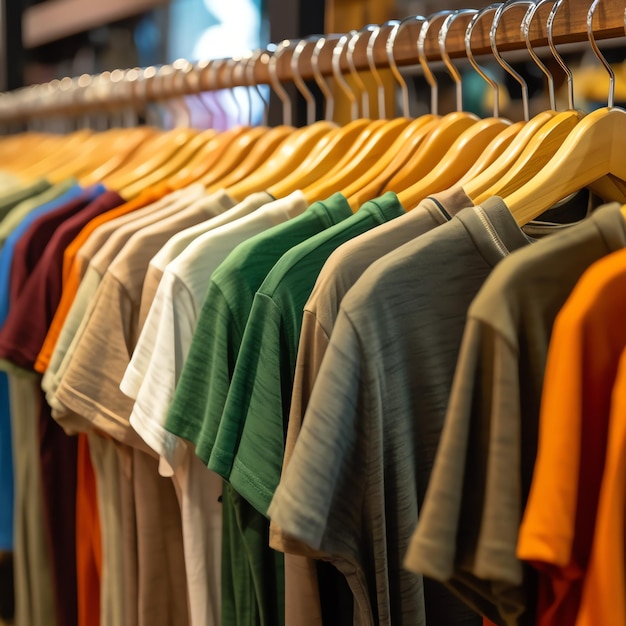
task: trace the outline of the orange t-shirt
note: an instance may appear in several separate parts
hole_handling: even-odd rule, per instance
[[[543,389],[539,429],[539,444],[532,484],[518,539],[517,554],[520,559],[531,562],[539,571],[539,591],[537,624],[541,626],[574,624],[580,603],[585,572],[588,566],[594,534],[599,492],[603,474],[612,391],[621,352],[626,346],[626,325],[623,320],[626,309],[626,250],[620,250],[594,263],[583,275],[556,319],[551,338]]]
[[[600,624],[622,625],[626,623],[626,569],[625,565],[626,553],[625,529],[626,525],[626,349],[621,356],[618,374],[613,390],[611,409],[607,452],[598,508],[592,554],[585,580],[583,594],[576,626],[596,626]]]
[[[138,197],[107,212],[91,220],[80,232],[64,251],[63,268],[63,289],[61,298],[47,334],[34,366],[35,370],[41,373],[45,372],[48,366],[57,341],[74,299],[85,269],[78,267],[75,262],[76,256],[79,250],[93,232],[101,225],[111,220],[122,216],[155,202],[173,190],[168,184],[164,183],[146,190]]]
[[[81,433],[78,438],[76,505],[76,551],[78,626],[98,626],[100,622],[100,616],[102,564],[102,547],[101,530],[98,505],[96,481],[89,451],[87,435]]]

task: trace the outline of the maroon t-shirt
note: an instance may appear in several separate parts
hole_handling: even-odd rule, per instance
[[[106,192],[90,203],[80,200],[68,203],[35,221],[16,244],[11,270],[10,285],[10,309],[5,323],[0,332],[0,357],[26,369],[32,369],[60,300],[62,288],[62,266],[64,250],[86,224],[95,217],[123,203],[123,198],[114,192]],[[57,623],[69,626],[77,626],[76,531],[76,492],[77,438],[68,436],[53,419],[44,395],[41,390],[39,423],[41,470],[45,513],[54,578],[57,613]]]
[[[11,268],[10,293],[18,297],[10,299],[10,309],[6,320],[0,332],[0,357],[26,369],[32,369],[43,344],[60,299],[62,290],[62,268],[64,251],[87,223],[97,216],[118,206],[124,202],[119,194],[110,190],[88,204],[80,200],[69,203],[35,221],[16,245]],[[32,262],[39,255],[39,261]]]

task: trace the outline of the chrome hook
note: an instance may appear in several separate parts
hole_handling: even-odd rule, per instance
[[[425,43],[428,31],[432,23],[432,21],[441,17],[445,17],[453,12],[449,10],[445,10],[433,14],[424,19],[418,38],[418,56],[420,64],[424,72],[427,81],[431,88],[431,114],[438,114],[438,83],[426,60],[425,47]]]
[[[609,109],[614,107],[615,87],[615,74],[612,68],[598,47],[593,32],[593,19],[600,0],[594,0],[587,14],[587,29],[589,40],[595,55],[607,71],[609,78],[609,91],[607,101],[607,105]]]
[[[489,35],[491,48],[494,56],[498,62],[503,68],[508,73],[520,84],[522,97],[524,120],[528,121],[530,117],[529,110],[529,102],[528,85],[524,78],[507,62],[503,58],[497,48],[497,30],[502,16],[507,9],[516,4],[527,4],[529,0],[508,0],[497,8],[494,16]]]
[[[333,76],[348,99],[350,103],[351,119],[354,120],[358,118],[358,104],[354,93],[341,73],[341,57],[343,50],[346,46],[349,39],[354,33],[356,31],[351,31],[350,33],[342,35],[333,49],[332,66]]]
[[[539,0],[530,6],[521,24],[521,32],[526,44],[527,49],[533,60],[546,77],[548,84],[548,91],[551,109],[556,111],[556,103],[554,77],[547,67],[536,53],[530,41],[530,29],[534,15],[539,8],[546,2],[554,2],[554,0]]]
[[[438,43],[441,57],[455,83],[456,93],[456,107],[457,111],[461,111],[463,107],[462,102],[462,78],[460,73],[454,64],[453,64],[447,51],[447,36],[453,22],[461,16],[473,13],[476,10],[470,9],[456,10],[447,16],[444,20],[438,34]]]
[[[356,45],[360,39],[362,34],[366,32],[370,32],[378,26],[370,24],[365,26],[353,35],[350,39],[347,46],[347,58],[351,73],[354,80],[361,93],[361,114],[363,118],[369,118],[370,116],[369,97],[366,86],[359,74],[354,61],[354,56]]]
[[[382,28],[377,26],[368,40],[367,51],[367,57],[370,70],[375,79],[377,86],[378,110],[378,115],[379,119],[386,119],[386,109],[384,84],[376,67],[374,56],[374,46]],[[386,22],[382,26],[392,26],[399,25],[398,20],[391,20]]]
[[[301,55],[308,43],[317,39],[317,36],[311,36],[299,41],[295,48],[291,58],[290,65],[294,80],[295,85],[306,101],[307,123],[309,126],[315,122],[316,112],[316,104],[314,95],[308,88],[302,77],[300,70],[300,61]]]
[[[332,121],[334,113],[334,96],[327,82],[324,78],[319,68],[319,56],[323,48],[327,41],[325,37],[321,37],[315,45],[311,60],[313,74],[316,82],[322,92],[325,99],[325,119],[328,121]]]
[[[495,11],[499,5],[497,4],[492,4],[481,9],[476,12],[468,24],[465,35],[465,46],[467,58],[474,69],[487,83],[493,90],[494,103],[493,108],[493,117],[500,117],[499,107],[500,88],[497,82],[482,69],[476,61],[471,46],[471,40],[475,26],[479,19],[487,12],[491,10]]]
[[[386,44],[386,49],[388,60],[392,74],[400,85],[401,92],[402,108],[404,117],[410,117],[409,94],[407,84],[401,73],[395,60],[394,50],[397,37],[402,27],[410,21],[418,20],[423,21],[426,19],[422,16],[410,16],[395,24],[389,34]]]
[[[269,59],[268,67],[270,78],[270,82],[273,89],[281,101],[283,109],[283,125],[292,126],[292,104],[288,94],[278,79],[277,64],[280,55],[289,44],[289,40],[285,40],[275,47],[275,49]]]
[[[568,103],[569,109],[574,110],[573,74],[570,69],[558,52],[554,43],[553,34],[554,21],[556,17],[558,10],[562,4],[563,0],[556,0],[552,8],[547,22],[548,38],[549,47],[554,57],[566,74],[568,87]]]

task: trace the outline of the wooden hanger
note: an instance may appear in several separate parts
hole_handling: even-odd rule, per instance
[[[506,195],[529,180],[545,165],[580,119],[579,113],[574,111],[570,100],[570,110],[562,113],[551,111],[540,113],[527,123],[524,129],[501,158],[473,180],[464,181],[463,188],[475,204],[480,204],[490,197]],[[511,0],[497,8],[490,32],[490,42],[494,56],[505,70],[519,82],[522,87],[522,96],[524,104],[525,118],[528,118],[528,90],[524,80],[510,65],[503,60],[497,48],[496,41],[497,26],[506,8],[515,4],[530,4],[521,25],[521,31],[524,37],[528,51],[547,78],[551,105],[554,110],[555,105],[553,77],[547,68],[536,55],[530,42],[529,35],[532,19],[538,8],[548,0],[543,0],[537,4],[524,0]],[[549,42],[556,59],[568,73],[571,89],[571,74],[559,55],[553,44],[551,22],[549,22]],[[551,13],[552,20],[559,6],[556,2]]]
[[[626,111],[616,108],[595,110],[579,122],[553,156],[539,172],[521,187],[504,197],[505,202],[520,225],[528,223],[560,200],[610,174],[622,181],[626,181],[626,161],[623,154],[626,137]],[[626,202],[626,196],[604,198]]]
[[[506,171],[502,177],[484,191],[475,196],[470,195],[470,189],[465,189],[468,194],[477,205],[496,195],[502,197],[509,194],[537,175],[556,152],[579,122],[581,118],[580,113],[575,111],[565,111],[545,122],[532,137],[513,165]]]
[[[589,10],[587,24],[590,43],[594,52],[609,74],[610,80],[608,107],[594,111],[581,120],[541,171],[524,185],[504,198],[518,224],[522,225],[536,218],[557,202],[582,188],[591,186],[608,175],[626,184],[626,159],[622,158],[626,137],[626,110],[614,107],[615,76],[611,67],[599,50],[593,36],[593,16],[599,0],[594,0]],[[626,195],[620,193],[617,197],[604,198],[626,202]],[[562,1],[557,0],[552,14]]]
[[[212,184],[206,184],[208,193],[234,185],[249,176],[254,172],[288,141],[295,129],[288,126],[283,125],[267,130],[255,144],[249,154],[231,171],[224,177]]]
[[[428,174],[405,189],[398,192],[398,197],[401,204],[408,210],[417,206],[427,195],[441,191],[454,185],[467,171],[469,166],[478,159],[489,146],[494,138],[510,126],[510,122],[501,118],[491,118],[479,121],[458,136],[441,159],[430,170]],[[392,190],[393,180],[387,185]]]
[[[286,177],[293,169],[294,163],[300,162],[312,153],[317,153],[320,149],[319,141],[328,133],[337,127],[331,122],[321,121],[311,126],[298,129],[284,141],[265,163],[247,177],[236,183],[227,189],[229,195],[240,201],[252,193],[265,190],[270,186]],[[322,150],[325,144],[321,144]]]
[[[458,182],[457,184],[461,186],[481,175],[485,170],[491,166],[506,153],[527,124],[523,120],[510,125],[497,135],[482,153],[478,159],[467,172]]]
[[[84,129],[79,131],[76,131],[59,143],[58,150],[50,153],[38,161],[23,169],[22,174],[25,179],[34,179],[42,177],[55,168],[63,165],[66,160],[73,157],[77,148],[80,148],[93,134],[91,131]]]
[[[75,158],[62,166],[50,172],[48,177],[52,181],[61,181],[71,176],[79,178],[87,176],[96,169],[104,168],[109,164],[117,164],[126,160],[150,135],[152,129],[140,128],[134,129],[114,129],[98,135],[98,142],[90,149],[78,150]]]
[[[152,156],[155,151],[159,149],[159,141],[163,141],[163,135],[158,129],[151,127],[143,127],[145,134],[136,133],[132,135],[134,142],[134,148],[129,147],[132,144],[129,137],[129,144],[125,146],[125,150],[113,156],[94,170],[83,175],[80,180],[80,183],[85,186],[93,185],[118,172],[125,166],[129,166],[136,161],[136,165]]]
[[[432,182],[436,175],[440,175],[442,180],[456,182],[467,170],[472,158],[465,160],[460,156],[452,153],[452,146],[460,147],[473,143],[484,150],[494,137],[507,127],[510,123],[493,117],[478,124],[478,118],[472,114],[462,112],[462,87],[461,76],[451,61],[446,48],[446,40],[451,26],[460,16],[473,14],[475,10],[443,11],[423,22],[418,39],[418,49],[420,61],[431,86],[432,108],[437,107],[437,83],[425,59],[424,45],[428,30],[434,18],[441,16],[445,18],[440,30],[438,39],[441,56],[449,72],[456,84],[457,112],[445,116],[437,127],[429,136],[410,163],[394,176],[386,185],[384,190],[402,193],[401,203],[408,208],[415,206],[424,198],[424,189],[432,189]]]
[[[430,134],[435,131],[440,122],[438,116],[427,114],[420,117],[407,126],[399,137],[389,149],[387,153],[397,155],[391,161],[384,159],[377,161],[369,171],[364,172],[362,176],[347,185],[341,192],[346,196],[353,211],[357,210],[363,203],[370,199],[381,195],[385,186],[398,171],[407,166],[408,162],[412,159],[417,151],[427,140]]]

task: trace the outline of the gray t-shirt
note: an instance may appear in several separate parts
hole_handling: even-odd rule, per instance
[[[494,271],[470,306],[441,441],[420,520],[406,558],[406,566],[415,571],[445,582],[496,622],[514,625],[535,623],[532,609],[535,600],[525,593],[533,589],[532,572],[516,558],[517,535],[530,485],[536,452],[541,393],[550,337],[555,318],[583,272],[598,259],[626,245],[626,224],[617,204],[599,208],[586,220],[509,257]]]
[[[355,622],[361,624],[427,624],[463,624],[453,616],[425,615],[422,579],[403,569],[402,561],[417,520],[438,443],[469,305],[493,267],[510,252],[530,243],[500,199],[491,199],[481,207],[464,209],[450,221],[395,250],[372,265],[344,297],[294,451],[268,512],[271,518],[284,532],[327,555],[346,577],[355,597]]]

